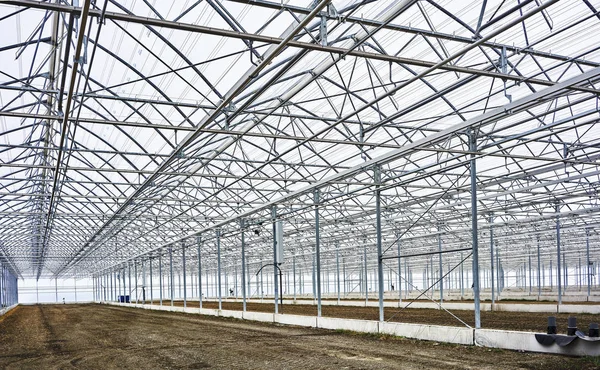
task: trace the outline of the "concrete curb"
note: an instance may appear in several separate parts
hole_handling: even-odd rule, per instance
[[[19,305],[20,304],[14,304],[14,305],[1,309],[0,310],[0,316],[2,316],[10,311]]]

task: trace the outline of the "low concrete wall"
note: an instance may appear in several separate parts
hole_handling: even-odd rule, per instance
[[[20,304],[14,304],[14,305],[0,309],[0,316],[1,316],[7,313],[19,305]]]
[[[218,316],[222,317],[226,317],[239,319],[243,319],[243,313],[242,311],[226,310],[222,310],[218,311]]]
[[[379,324],[379,331],[380,333],[416,339],[443,342],[468,345],[473,345],[473,329],[469,328],[452,327],[433,325],[424,325],[404,323],[384,322]]]
[[[596,314],[600,314],[600,305],[590,305],[592,304],[584,305],[579,305],[563,304],[558,306],[558,313],[583,313]]]
[[[266,322],[274,322],[273,318],[274,314],[273,313],[253,312],[247,311],[243,313],[243,319],[255,321]]]
[[[86,304],[97,303],[94,301],[88,301],[68,302],[64,302],[64,304],[61,300],[61,302],[37,302],[39,303],[34,302],[22,303],[18,303],[18,305],[30,306],[33,305],[54,305],[65,304],[69,305]]]
[[[370,320],[343,319],[339,318],[321,317],[317,317],[317,327],[319,328],[337,330],[346,330],[365,333],[379,333],[379,322]]]
[[[598,342],[589,342],[577,339],[572,343],[565,347],[561,347],[556,344],[545,346],[538,343],[535,337],[534,333],[485,329],[475,329],[475,344],[486,347],[537,352],[575,356],[596,356],[600,355],[600,346]]]
[[[497,303],[493,306],[495,311],[518,312],[525,312],[548,313],[557,313],[557,305],[555,304],[513,304]]]
[[[281,324],[298,326],[307,327],[317,327],[317,318],[313,316],[292,315],[288,314],[274,314],[274,322]]]
[[[218,316],[219,314],[219,310],[217,309],[211,309],[201,308],[203,309],[198,309],[199,314],[204,315],[214,316]]]

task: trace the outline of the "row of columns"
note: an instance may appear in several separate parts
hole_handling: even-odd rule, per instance
[[[173,268],[174,277],[170,277],[170,267],[166,269],[165,284],[155,284],[157,267],[164,268],[163,263],[156,267],[157,257],[137,263],[137,268],[132,265],[117,269],[117,273],[114,297],[131,294],[132,301],[136,300],[135,294],[139,292],[137,300],[142,302],[153,301],[158,295],[156,289],[162,289],[163,297],[170,297],[171,281],[173,281],[174,298],[187,300],[190,296],[195,297],[199,295],[198,287],[201,283],[204,292],[203,296],[217,296],[217,271],[213,268],[203,273],[202,264],[190,266],[188,255],[189,249],[178,252],[181,260],[185,252],[186,266],[184,279],[182,270]],[[409,258],[397,259],[398,265],[385,265],[383,284],[385,292],[395,290],[399,302],[414,285],[418,289],[430,288],[432,298],[437,297],[443,302],[447,295],[456,295],[460,290],[460,296],[464,297],[464,291],[472,286],[472,274],[464,274],[464,267],[461,263],[456,269],[457,258],[443,259],[443,254],[438,254],[435,258],[431,254],[424,265],[422,260],[418,266],[423,266],[423,278],[415,281],[411,278],[413,268],[420,268],[408,264]],[[509,271],[505,271],[498,250],[494,249],[495,254],[493,270],[491,264],[480,270],[481,280],[481,289],[489,289],[494,286],[496,299],[505,287],[516,288],[538,294],[546,287],[556,291],[556,268],[549,269],[549,261],[545,255],[538,268],[534,263],[536,254],[529,254],[524,260]],[[320,266],[320,285],[322,294],[335,295],[339,301],[348,294],[358,294],[367,298],[370,293],[378,291],[377,266],[368,262],[365,266],[364,257],[347,267],[347,257],[342,257],[339,249],[335,248],[328,256],[329,264]],[[271,266],[262,262],[254,262],[248,265],[247,260],[241,262],[246,266],[244,275],[236,265],[231,265],[226,269],[222,267],[222,289],[231,287],[234,291],[233,295],[237,298],[246,293],[247,297],[253,296],[262,298],[265,294],[273,296],[273,278],[261,272],[256,278],[256,285],[252,280],[250,269],[256,271],[262,266]],[[589,276],[583,258],[579,258],[579,263],[572,258],[566,259],[566,253],[562,253],[563,288],[585,290],[589,280],[590,286],[595,286],[593,265],[589,270]],[[297,269],[296,256],[292,256],[287,269],[283,271],[283,286],[288,296],[304,295],[309,294],[314,295],[316,303],[316,273],[315,277],[314,291],[310,290],[311,277],[304,274],[309,271],[303,263],[302,269]],[[133,280],[129,289],[128,277],[134,275],[131,279],[136,281],[136,269],[138,273],[137,282]],[[243,284],[246,288],[243,293],[240,288]],[[438,263],[443,260],[441,269]],[[539,285],[540,290],[533,290]],[[141,284],[137,290],[134,286]],[[317,258],[312,258],[315,264]]]
[[[468,132],[470,156],[471,224],[472,234],[471,249],[472,285],[474,301],[475,328],[481,327],[480,312],[480,279],[478,245],[477,198],[477,175],[475,154],[477,150],[476,135],[472,130]],[[379,306],[379,320],[384,321],[384,286],[383,255],[381,213],[381,170],[377,164],[374,168],[376,240],[377,262],[377,286]],[[321,316],[321,301],[322,297],[320,235],[320,193],[318,189],[314,193],[315,234],[315,244],[313,268],[313,290],[317,304],[317,315]],[[278,301],[280,293],[280,271],[277,253],[277,206],[271,208],[271,217],[273,225],[273,293],[275,314],[279,312]],[[490,213],[490,274],[492,301],[495,302],[496,294],[495,274],[499,283],[504,272],[499,263],[499,253],[494,254],[493,217]],[[245,274],[246,266],[245,253],[244,220],[241,220],[241,255],[243,308],[245,311],[247,298]],[[114,299],[112,286],[117,283],[113,276],[117,272],[112,272],[99,278],[104,284],[98,284],[98,291],[102,292],[104,299]],[[439,279],[431,284],[438,284],[440,293],[440,301],[443,301],[444,289],[444,279],[441,234],[441,228],[438,224],[438,233]],[[218,305],[222,309],[221,255],[220,230],[216,230]],[[556,205],[557,267],[561,270],[561,255],[559,205]],[[170,273],[169,296],[172,306],[174,297],[173,251],[170,246],[168,250]],[[366,301],[368,299],[368,278],[366,247],[365,243],[363,254],[364,271],[361,280]],[[202,287],[201,240],[199,236],[198,241],[198,282],[200,301],[202,306]],[[398,237],[398,278],[397,283],[400,301],[402,297],[400,239]],[[184,306],[187,302],[185,245],[182,249],[184,287]],[[160,297],[161,305],[163,300],[161,255],[159,253]],[[339,265],[339,253],[336,251],[336,268],[338,276],[338,301],[340,298]],[[558,300],[562,303],[562,293],[561,274],[558,273]],[[464,272],[461,264],[460,272],[461,294],[464,290],[463,281]],[[538,286],[540,281],[540,259],[538,242]],[[294,297],[295,295],[295,262],[295,258],[293,262],[294,284]],[[110,298],[106,289],[101,290],[100,285],[106,288],[110,286]],[[131,293],[131,276],[129,275],[129,290]],[[433,272],[433,259],[431,259],[431,271]],[[127,271],[130,275],[130,264]],[[496,258],[496,268],[493,267]],[[136,271],[138,264],[134,264]],[[262,278],[262,266],[260,272]],[[122,287],[125,288],[125,280]],[[500,290],[502,285],[498,284]]]

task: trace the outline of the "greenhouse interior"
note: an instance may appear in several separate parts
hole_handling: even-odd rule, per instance
[[[600,125],[600,1],[586,0],[179,0],[1,0],[0,15],[0,332],[6,333],[6,356],[0,356],[0,368],[397,368],[449,368],[575,368],[600,368]],[[449,342],[461,350],[431,346]]]

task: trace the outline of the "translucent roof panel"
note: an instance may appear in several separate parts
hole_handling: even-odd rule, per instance
[[[595,35],[600,32],[599,1],[512,1],[462,2],[446,0],[408,1],[307,1],[85,1],[72,2],[21,0],[0,3],[0,214],[0,257],[18,276],[49,277],[91,275],[175,249],[223,237],[223,244],[236,253],[241,225],[267,231],[274,217],[283,220],[299,254],[310,250],[315,224],[315,204],[323,215],[321,235],[326,251],[343,242],[343,252],[351,254],[367,240],[371,253],[376,213],[374,192],[381,191],[383,232],[387,244],[404,237],[415,252],[430,248],[434,235],[443,229],[448,236],[448,246],[471,242],[472,178],[476,184],[478,220],[485,229],[492,219],[508,246],[531,245],[533,236],[551,244],[557,220],[572,238],[564,237],[565,247],[578,250],[580,235],[592,235],[594,252],[597,246],[599,168],[598,89],[600,57]],[[258,255],[268,254],[271,245],[264,236],[253,238],[248,248]],[[199,247],[214,253],[212,242]]]

